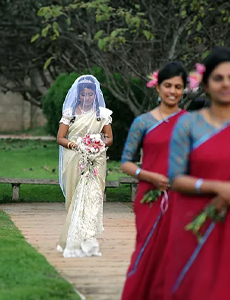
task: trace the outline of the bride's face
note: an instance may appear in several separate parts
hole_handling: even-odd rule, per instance
[[[91,107],[94,101],[95,97],[95,92],[93,90],[86,88],[85,88],[81,91],[80,95],[80,99],[82,106],[87,107]]]

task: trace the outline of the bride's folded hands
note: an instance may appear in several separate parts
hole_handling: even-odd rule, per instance
[[[74,142],[68,142],[67,147],[68,149],[73,150],[77,148],[77,144]]]

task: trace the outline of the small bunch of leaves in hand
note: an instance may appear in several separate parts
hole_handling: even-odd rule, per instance
[[[194,234],[195,234],[199,242],[200,242],[202,238],[202,234],[201,231],[205,223],[208,218],[212,221],[215,222],[221,222],[225,221],[226,213],[226,211],[224,210],[225,213],[221,213],[217,212],[215,206],[211,204],[207,206],[206,207],[192,222],[187,225],[186,225],[185,229],[186,231],[190,231]]]
[[[156,189],[154,190],[150,190],[146,193],[141,201],[141,203],[149,203],[156,202],[159,197],[161,196],[162,192],[160,190]]]

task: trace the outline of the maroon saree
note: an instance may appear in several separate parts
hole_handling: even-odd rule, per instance
[[[155,202],[151,204],[142,204],[141,201],[146,192],[157,187],[149,183],[140,180],[138,187],[137,195],[134,204],[134,209],[136,221],[136,243],[135,248],[127,274],[127,277],[123,291],[122,300],[160,300],[162,295],[163,279],[156,276],[161,263],[167,241],[169,228],[170,212],[170,204],[166,211],[162,213],[161,206],[162,196]],[[169,145],[172,132],[175,125],[178,119],[186,111],[181,111],[172,115],[166,121],[159,122],[150,128],[143,139],[143,161],[142,168],[145,170],[158,173],[167,176],[169,153]],[[155,295],[159,294],[159,298],[152,296],[154,290]]]
[[[184,227],[194,219],[205,207],[213,197],[195,195],[190,196],[173,192],[169,199],[171,204],[172,214],[170,229],[170,234],[166,253],[167,269],[167,281],[164,299],[171,300],[230,300],[230,286],[229,282],[230,274],[230,217],[228,212],[227,214],[226,221],[222,223],[206,222],[203,239],[199,243],[191,231],[185,231]],[[230,181],[230,125],[214,134],[210,134],[199,140],[194,144],[190,154],[190,170],[189,175],[199,178],[210,180]]]

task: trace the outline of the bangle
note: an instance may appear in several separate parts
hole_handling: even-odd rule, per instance
[[[200,188],[203,182],[203,179],[198,179],[195,184],[195,189],[198,194],[200,193]]]
[[[137,170],[135,172],[135,176],[137,179],[141,171],[141,168],[137,168]]]
[[[71,143],[72,142],[68,142],[67,147],[69,149],[71,148],[69,147]]]

